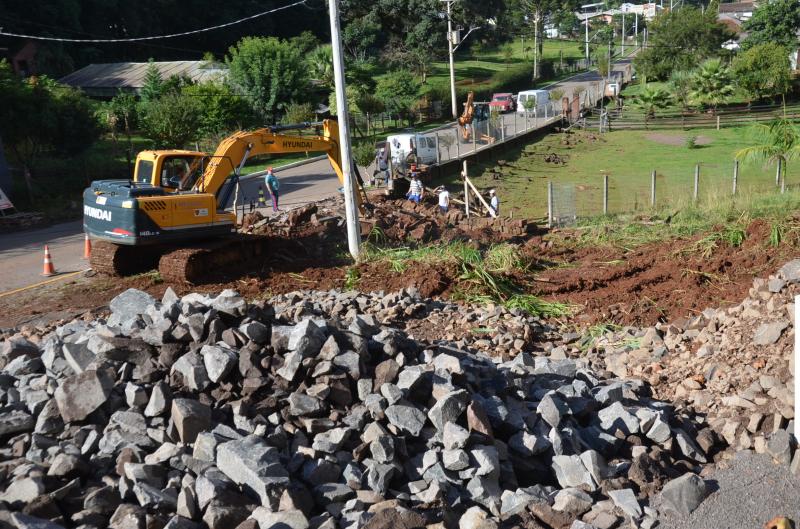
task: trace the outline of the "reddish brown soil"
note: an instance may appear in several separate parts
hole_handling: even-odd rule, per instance
[[[717,307],[739,302],[745,297],[754,277],[765,277],[797,254],[796,246],[787,244],[775,249],[766,245],[771,227],[763,221],[755,221],[748,227],[746,240],[739,248],[721,243],[706,257],[693,247],[699,237],[647,245],[628,251],[610,248],[588,248],[548,252],[539,259],[556,259],[572,265],[564,268],[548,270],[538,275],[537,291],[541,296],[584,306],[583,319],[592,322],[611,322],[625,324],[651,324],[694,315],[709,307]]]

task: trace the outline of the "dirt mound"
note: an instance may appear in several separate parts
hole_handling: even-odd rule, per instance
[[[760,220],[752,223],[746,231],[746,238],[738,248],[719,240],[715,245],[698,243],[709,235],[645,245],[629,251],[607,247],[541,251],[540,246],[527,247],[537,261],[558,261],[567,263],[564,267],[544,271],[537,278],[537,291],[539,295],[584,306],[584,319],[588,322],[610,322],[624,324],[650,324],[698,314],[707,307],[738,303],[746,295],[754,277],[763,276],[782,264],[794,251],[788,244],[775,249],[766,246],[771,226]]]

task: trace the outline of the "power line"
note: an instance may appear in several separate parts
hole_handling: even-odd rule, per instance
[[[34,40],[63,42],[84,43],[114,43],[137,42],[178,37],[207,32],[235,25],[267,15],[303,4],[305,4],[306,0],[300,0],[291,4],[259,13],[230,22],[200,29],[177,33],[164,35],[143,37],[137,37],[122,39],[80,39],[49,37],[33,35],[29,35],[7,32],[0,30],[0,35],[21,38],[25,38]]]

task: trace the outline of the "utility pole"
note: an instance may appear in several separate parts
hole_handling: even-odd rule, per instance
[[[452,28],[451,7],[454,0],[443,0],[446,4],[447,10],[448,36],[447,34],[449,57],[450,83],[451,87],[451,106],[453,119],[458,119],[456,91],[454,68],[453,29]]]
[[[534,16],[534,64],[533,73],[534,79],[538,79],[539,75],[539,58],[538,54],[539,46],[539,20],[540,12],[538,6]]]
[[[638,37],[638,12],[635,12],[635,21],[634,26],[635,40],[635,44],[638,49],[639,40]]]
[[[356,201],[352,164],[351,140],[349,129],[349,115],[346,91],[339,16],[339,0],[329,0],[329,6],[331,33],[331,38],[335,84],[341,158],[341,167],[343,175],[343,181],[348,243],[349,250],[354,259],[358,259],[360,251],[360,226]]]
[[[624,57],[625,51],[625,12],[622,12],[622,29],[621,34],[622,32],[621,41],[621,56]]]
[[[586,68],[588,69],[589,65],[589,17],[588,13],[584,13],[586,17],[585,20],[585,58],[587,62]]]

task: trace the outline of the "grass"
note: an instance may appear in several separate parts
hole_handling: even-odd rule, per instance
[[[495,188],[505,211],[527,218],[541,218],[547,215],[547,184],[553,182],[556,195],[573,189],[575,209],[580,218],[602,214],[603,176],[609,177],[609,213],[653,212],[650,203],[651,172],[656,169],[656,210],[669,211],[684,207],[691,201],[695,165],[700,164],[699,196],[701,204],[716,201],[731,194],[735,151],[749,144],[749,130],[745,128],[728,128],[723,130],[704,129],[691,132],[698,137],[698,145],[692,149],[685,148],[686,133],[678,131],[614,131],[603,134],[580,132],[566,136],[551,134],[534,143],[497,152],[494,156],[504,159],[509,165],[498,167],[492,161],[470,165],[470,177],[478,188]],[[774,181],[775,167],[752,164],[740,164],[738,192],[741,196],[775,189]],[[800,181],[800,163],[789,163],[787,181],[790,186]],[[554,152],[567,162],[563,164],[546,163],[543,157]],[[456,186],[460,185],[460,178],[455,173],[441,183]],[[493,176],[497,171],[502,175],[496,181]]]
[[[402,273],[415,263],[429,263],[446,262],[454,265],[459,272],[455,286],[454,297],[468,302],[482,304],[499,304],[510,310],[521,310],[533,315],[548,317],[562,317],[570,314],[573,310],[571,306],[561,303],[547,301],[526,293],[524,287],[514,278],[513,273],[527,273],[527,268],[515,247],[507,244],[492,245],[483,252],[460,242],[420,246],[421,247],[383,248],[374,242],[364,244],[364,261],[384,261],[394,273]],[[380,234],[373,233],[371,239],[380,240]]]

